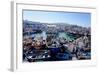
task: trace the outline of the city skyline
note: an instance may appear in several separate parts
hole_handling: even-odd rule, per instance
[[[70,24],[75,25],[86,27],[90,27],[91,25],[91,14],[90,13],[86,13],[72,12],[61,12],[47,11],[36,11],[28,10],[24,10],[23,13],[23,20],[36,21],[36,22],[47,23],[66,23]]]

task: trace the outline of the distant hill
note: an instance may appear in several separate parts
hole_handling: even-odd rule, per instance
[[[67,23],[45,23],[37,22],[33,21],[23,20],[23,28],[25,31],[23,32],[26,32],[26,29],[37,30],[39,30],[43,31],[44,30],[48,32],[64,32],[62,31],[76,34],[86,34],[90,35],[91,33],[91,27],[84,27],[76,25],[74,25]],[[51,27],[50,28],[50,26],[51,26]],[[54,28],[54,26],[55,26],[55,27]],[[27,30],[27,31],[28,31],[29,30]]]

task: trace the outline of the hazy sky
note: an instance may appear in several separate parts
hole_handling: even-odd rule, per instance
[[[57,12],[43,11],[38,11],[24,10],[23,13],[23,20],[36,21],[37,22],[52,23],[60,23],[58,22],[63,23],[76,24],[80,26],[89,27],[91,24],[91,14],[89,13],[85,13],[71,12]]]

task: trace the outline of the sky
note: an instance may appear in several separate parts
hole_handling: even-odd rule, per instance
[[[34,11],[30,10],[24,10],[23,13],[23,20],[33,21],[47,23],[66,23],[74,25],[77,25],[85,27],[90,27],[91,25],[91,14],[90,13],[86,13],[72,12],[58,12],[44,11],[36,11],[32,10]]]

